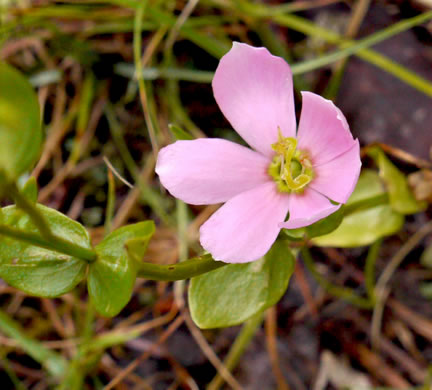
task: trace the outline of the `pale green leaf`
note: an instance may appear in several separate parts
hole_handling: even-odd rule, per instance
[[[344,209],[342,205],[337,211],[330,215],[325,218],[318,221],[313,224],[306,227],[306,232],[308,237],[311,238],[320,236],[328,234],[335,230],[339,227],[343,220],[344,216]]]
[[[15,239],[0,235],[0,276],[11,285],[29,294],[44,297],[55,297],[63,294],[71,290],[84,278],[87,262],[80,259],[51,250],[35,246]],[[38,204],[38,209],[44,216],[49,226],[56,235],[70,242],[91,249],[90,240],[87,232],[82,225],[70,219],[64,215],[54,210]],[[2,224],[29,232],[39,232],[28,216],[14,206],[2,208]]]
[[[306,238],[311,238],[320,236],[328,234],[336,229],[342,222],[344,215],[344,210],[342,205],[337,211],[330,215],[308,226],[300,228],[294,229],[283,229],[283,231],[288,238],[294,241],[297,241]]]
[[[99,244],[95,248],[97,255],[97,260],[89,265],[88,288],[91,299],[94,304],[97,311],[104,316],[112,317],[119,313],[129,301],[131,296],[137,273],[137,268],[136,257],[140,258],[146,248],[148,242],[153,234],[155,229],[153,221],[145,221],[133,225],[129,225],[118,229],[111,233]],[[127,245],[133,242],[132,249],[134,251],[134,256],[129,256]]]
[[[392,163],[381,149],[377,147],[375,147],[369,150],[368,154],[373,158],[379,169],[379,174],[386,186],[388,193],[391,207],[396,211],[402,214],[413,214],[424,210],[427,206],[427,202],[417,202],[408,184],[407,177]]]
[[[318,246],[351,247],[363,246],[371,244],[379,238],[394,234],[401,229],[404,221],[404,216],[393,210],[391,206],[387,204],[383,204],[367,209],[359,210],[345,216],[338,228],[329,234],[311,239],[313,243]],[[369,170],[364,170],[361,175],[354,191],[347,203],[347,206],[366,199],[385,193],[381,180],[376,172]]]
[[[294,269],[295,259],[286,244],[278,241],[273,246],[266,256],[257,261],[244,264],[231,264],[191,279],[189,290],[189,304],[193,320],[201,329],[225,327],[240,324],[255,314],[275,304],[285,292]]]

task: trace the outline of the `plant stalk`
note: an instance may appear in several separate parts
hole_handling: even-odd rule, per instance
[[[91,262],[95,261],[97,256],[95,252],[91,249],[74,244],[62,238],[54,236],[50,241],[46,239],[37,233],[24,231],[10,226],[0,225],[0,235],[4,235],[26,243],[47,249],[52,250]]]
[[[145,262],[141,262],[138,267],[138,277],[152,280],[165,281],[175,281],[188,279],[211,271],[226,265],[227,263],[216,261],[212,258],[210,254],[206,254],[176,264],[168,265],[162,265]]]
[[[240,359],[248,346],[252,340],[258,329],[262,325],[264,313],[260,312],[245,322],[242,328],[224,361],[224,365],[230,372],[236,367]],[[209,384],[206,388],[206,390],[217,390],[223,385],[224,381],[223,377],[218,373]]]

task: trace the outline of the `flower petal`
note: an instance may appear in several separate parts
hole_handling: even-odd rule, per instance
[[[356,140],[354,145],[349,150],[330,161],[320,165],[314,166],[314,174],[316,175],[309,185],[310,187],[336,202],[343,203],[347,201],[354,189],[360,173],[361,164],[360,155],[360,148],[358,140]]]
[[[290,194],[290,202],[289,209],[290,215],[288,221],[279,224],[280,227],[289,229],[293,229],[310,225],[321,219],[326,217],[339,209],[340,205],[334,205],[324,196],[309,187],[301,194]]]
[[[349,126],[342,112],[334,105],[332,101],[325,99],[320,96],[310,92],[302,92],[303,102],[297,138],[298,138],[298,149],[309,151],[309,155],[314,165],[322,164],[331,160],[351,148],[354,144],[354,140],[350,131]]]
[[[292,76],[289,66],[282,58],[271,55],[266,48],[255,48],[245,44],[234,42],[231,50],[221,59],[214,76],[212,84],[215,98],[221,110],[233,127],[249,145],[258,151],[268,156],[274,155],[270,145],[277,142],[278,126],[285,137],[295,137],[296,125],[294,106]]]
[[[224,202],[238,194],[253,188],[270,180],[267,172],[269,161],[266,157],[245,147],[223,139],[197,139],[190,141],[178,141],[160,150],[155,169],[164,187],[174,196],[190,204],[211,204]]]
[[[202,246],[211,253],[214,259],[230,263],[242,263],[257,260],[266,254],[278,236],[280,229],[278,223],[285,218],[288,211],[289,195],[278,193],[274,183],[270,182],[238,195],[230,200],[217,211],[212,216],[200,229],[200,241]]]

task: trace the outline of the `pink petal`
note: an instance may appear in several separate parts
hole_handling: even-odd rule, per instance
[[[347,122],[341,111],[329,100],[325,99],[320,96],[310,92],[302,92],[303,102],[297,138],[298,138],[298,149],[308,151],[314,165],[322,164],[331,160],[353,147],[354,141]]]
[[[266,254],[278,236],[280,229],[278,223],[285,219],[288,210],[289,196],[278,192],[274,183],[270,182],[238,195],[230,200],[217,211],[200,229],[200,241],[202,246],[211,253],[214,259],[230,263],[242,263],[257,260]]]
[[[353,191],[359,177],[361,165],[360,154],[360,148],[358,140],[356,140],[354,145],[349,150],[330,161],[320,165],[314,166],[315,178],[310,182],[310,187],[336,202],[345,203]]]
[[[279,226],[283,228],[293,229],[301,227],[307,226],[331,214],[339,209],[340,205],[334,205],[325,197],[308,186],[302,194],[290,194],[290,199],[289,210],[290,214],[287,222],[280,223]]]
[[[234,42],[231,50],[221,59],[212,82],[215,98],[221,110],[232,126],[251,147],[268,156],[274,155],[270,145],[277,142],[278,127],[280,127],[282,134],[287,137],[295,137],[296,125],[294,106],[292,76],[289,66],[282,58],[271,55],[266,48],[255,48],[245,44]]]
[[[211,204],[224,202],[238,194],[270,181],[267,171],[269,160],[260,154],[248,148],[223,139],[198,139],[190,141],[178,141],[160,150],[155,169],[164,187],[174,196],[190,204]]]

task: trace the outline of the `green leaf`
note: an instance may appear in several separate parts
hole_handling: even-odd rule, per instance
[[[265,257],[257,261],[244,264],[231,264],[191,279],[188,297],[192,318],[199,327],[205,329],[232,326],[243,322],[255,314],[277,303],[286,290],[291,276],[294,270],[295,260],[291,252],[282,241],[277,241]]]
[[[141,261],[146,252],[148,245],[149,239],[144,239],[140,237],[141,238],[133,238],[125,242],[125,247],[128,254],[131,258],[137,261]]]
[[[300,227],[302,228],[292,229],[282,229],[283,234],[285,234],[288,238],[289,240],[294,241],[301,241],[305,239],[306,232],[306,228],[304,227]]]
[[[21,191],[23,195],[33,202],[34,203],[38,202],[37,201],[38,195],[38,188],[36,178],[33,176],[28,179],[28,180],[24,185]]]
[[[393,164],[379,147],[373,147],[368,151],[368,155],[373,158],[379,169],[379,174],[386,186],[388,193],[391,207],[396,211],[402,214],[413,214],[424,210],[427,206],[427,202],[417,202],[411,190],[410,190],[406,176]]]
[[[57,297],[71,290],[84,278],[86,266],[85,262],[79,259],[74,258],[68,259],[57,258],[53,258],[45,261],[39,261],[31,262],[22,260],[23,264],[1,264],[0,269],[1,277],[6,280],[9,284],[29,294],[44,297]]]
[[[137,262],[135,257],[140,258],[155,230],[154,221],[145,221],[136,224],[123,227],[116,230],[110,234],[100,243],[95,248],[98,257],[96,261],[90,264],[88,280],[88,288],[91,299],[94,304],[97,311],[102,315],[109,317],[116,316],[129,301],[132,293],[137,273]],[[127,246],[129,245],[129,251],[131,242],[132,242],[133,257],[128,254]]]
[[[37,96],[28,80],[18,71],[12,67],[4,63],[0,63],[0,168],[8,175],[10,179],[15,179],[32,167],[39,157],[42,140],[42,134],[40,120],[39,106]]]
[[[350,214],[345,216],[342,222],[338,228],[329,234],[311,239],[315,245],[320,246],[351,247],[365,246],[373,243],[379,238],[393,234],[400,230],[404,221],[403,215],[394,211],[390,205],[386,204],[370,208],[357,210]],[[384,187],[377,173],[371,170],[363,170],[356,187],[353,193],[347,203],[348,206],[376,196],[385,193]]]
[[[325,218],[318,221],[313,224],[306,227],[306,232],[308,237],[311,238],[320,236],[328,234],[335,230],[339,227],[343,220],[344,216],[344,208],[342,205],[337,211]]]
[[[335,212],[327,217],[316,222],[311,225],[305,227],[294,229],[283,229],[283,231],[288,238],[294,241],[302,240],[306,237],[311,238],[320,236],[328,234],[336,229],[342,222],[344,215],[344,210],[343,205]]]
[[[7,283],[29,294],[44,297],[55,297],[63,294],[71,290],[84,278],[87,262],[80,259],[51,250],[42,248],[4,236],[0,236],[0,275]],[[44,216],[48,224],[58,237],[90,249],[90,240],[87,232],[82,225],[70,219],[64,215],[54,210],[41,205],[37,205],[38,209]],[[28,216],[14,206],[2,208],[2,224],[20,229],[29,232],[39,232]]]
[[[174,124],[169,124],[168,126],[170,131],[176,139],[177,140],[193,140],[194,138],[193,136],[188,133],[188,132]]]

